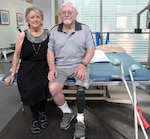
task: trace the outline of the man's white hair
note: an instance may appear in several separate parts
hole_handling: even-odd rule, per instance
[[[73,3],[69,2],[68,2],[61,4],[61,5],[59,9],[59,12],[61,12],[62,8],[66,6],[67,5],[68,5],[74,9],[75,11],[76,12],[77,12],[77,8],[76,7]]]

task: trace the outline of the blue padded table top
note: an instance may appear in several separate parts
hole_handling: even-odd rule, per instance
[[[122,64],[124,68],[124,72],[125,78],[127,81],[130,81],[129,70],[128,70],[131,66],[131,65],[135,64],[139,66],[139,69],[134,72],[133,71],[133,76],[135,81],[150,81],[150,71],[147,69],[141,64],[135,60],[130,56],[128,54],[123,52],[124,53],[108,53],[106,54],[108,58],[112,61],[115,59],[118,59]],[[107,85],[107,82],[113,82],[111,78],[112,75],[121,75],[121,73],[120,66],[113,66],[111,62],[99,62],[95,63],[90,63],[90,77],[94,85],[95,84],[105,82]],[[68,79],[67,83],[68,85],[73,83],[74,85],[74,79]],[[11,74],[9,71],[2,79],[2,83],[4,83],[5,78]],[[15,78],[14,83],[15,84],[17,84],[17,78]]]
[[[135,81],[149,81],[150,79],[150,71],[147,69],[141,64],[135,60],[130,56],[126,53],[106,53],[107,57],[112,61],[115,59],[118,59],[122,64],[124,68],[124,74],[127,81],[130,81],[129,70],[129,69],[131,66],[131,65],[135,64],[139,66],[139,69],[134,72],[133,71],[133,76]],[[111,81],[111,76],[114,75],[120,75],[121,73],[120,66],[115,66],[111,64],[113,63],[107,62],[100,62],[98,63],[91,63],[90,65],[91,69],[90,74],[90,78],[91,78],[93,82],[100,82],[105,81],[103,82]]]

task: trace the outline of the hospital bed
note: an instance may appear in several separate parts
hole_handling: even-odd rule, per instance
[[[135,86],[141,89],[143,89],[145,85],[149,85],[150,83],[150,71],[141,64],[134,59],[128,54],[125,51],[122,47],[104,46],[105,47],[101,46],[100,47],[96,47],[96,50],[99,50],[105,52],[105,56],[109,59],[107,60],[99,60],[90,64],[90,77],[92,81],[92,85],[89,89],[85,89],[85,94],[90,94],[90,98],[89,96],[85,98],[88,100],[105,100],[110,102],[125,103],[129,103],[133,104],[134,108],[135,117],[134,118],[135,123],[137,122],[137,117],[139,121],[140,119],[136,109],[136,96],[135,98],[136,93],[134,89],[135,89]],[[129,97],[129,101],[121,99],[119,100],[113,100],[110,96],[109,91],[106,87],[110,85],[116,85],[114,86],[120,85],[124,85],[128,93]],[[76,98],[74,97],[76,96],[72,96],[72,94],[76,94],[77,90],[77,87],[75,87],[75,83],[74,79],[68,79],[66,84],[63,90],[63,93],[67,96],[65,97],[71,100]],[[11,74],[11,72],[9,72],[3,76],[1,80],[2,83],[4,83],[5,78]],[[131,94],[130,89],[129,91],[128,85],[133,85],[133,79],[134,81],[133,92],[134,94]],[[148,139],[147,135],[144,129],[145,128],[141,126],[146,139]],[[135,136],[137,136],[137,124],[135,124],[135,132]],[[13,85],[16,86],[17,84],[17,78],[15,78]],[[105,91],[106,95],[104,97],[103,95],[102,91]],[[132,71],[132,76],[130,75],[130,71]],[[134,99],[132,96],[134,95]],[[102,89],[105,88],[105,90]],[[91,95],[95,95],[91,97],[92,96]]]

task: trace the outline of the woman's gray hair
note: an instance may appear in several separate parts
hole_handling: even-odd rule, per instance
[[[44,16],[43,15],[43,11],[41,7],[37,6],[31,6],[33,7],[28,7],[26,10],[25,14],[25,18],[26,22],[28,19],[28,15],[30,11],[34,11],[40,13],[43,21]]]

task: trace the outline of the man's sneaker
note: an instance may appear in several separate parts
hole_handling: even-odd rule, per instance
[[[70,127],[71,123],[72,119],[73,121],[74,115],[73,113],[63,113],[63,117],[61,123],[60,124],[60,128],[66,130]]]
[[[42,128],[46,128],[48,125],[48,121],[47,117],[44,112],[39,112],[39,119],[41,127]]]
[[[78,122],[75,124],[75,128],[74,137],[72,138],[77,139],[85,139],[85,124],[81,123],[83,122]]]
[[[41,128],[39,120],[35,119],[32,120],[32,124],[31,131],[36,134],[37,134],[41,132]]]

